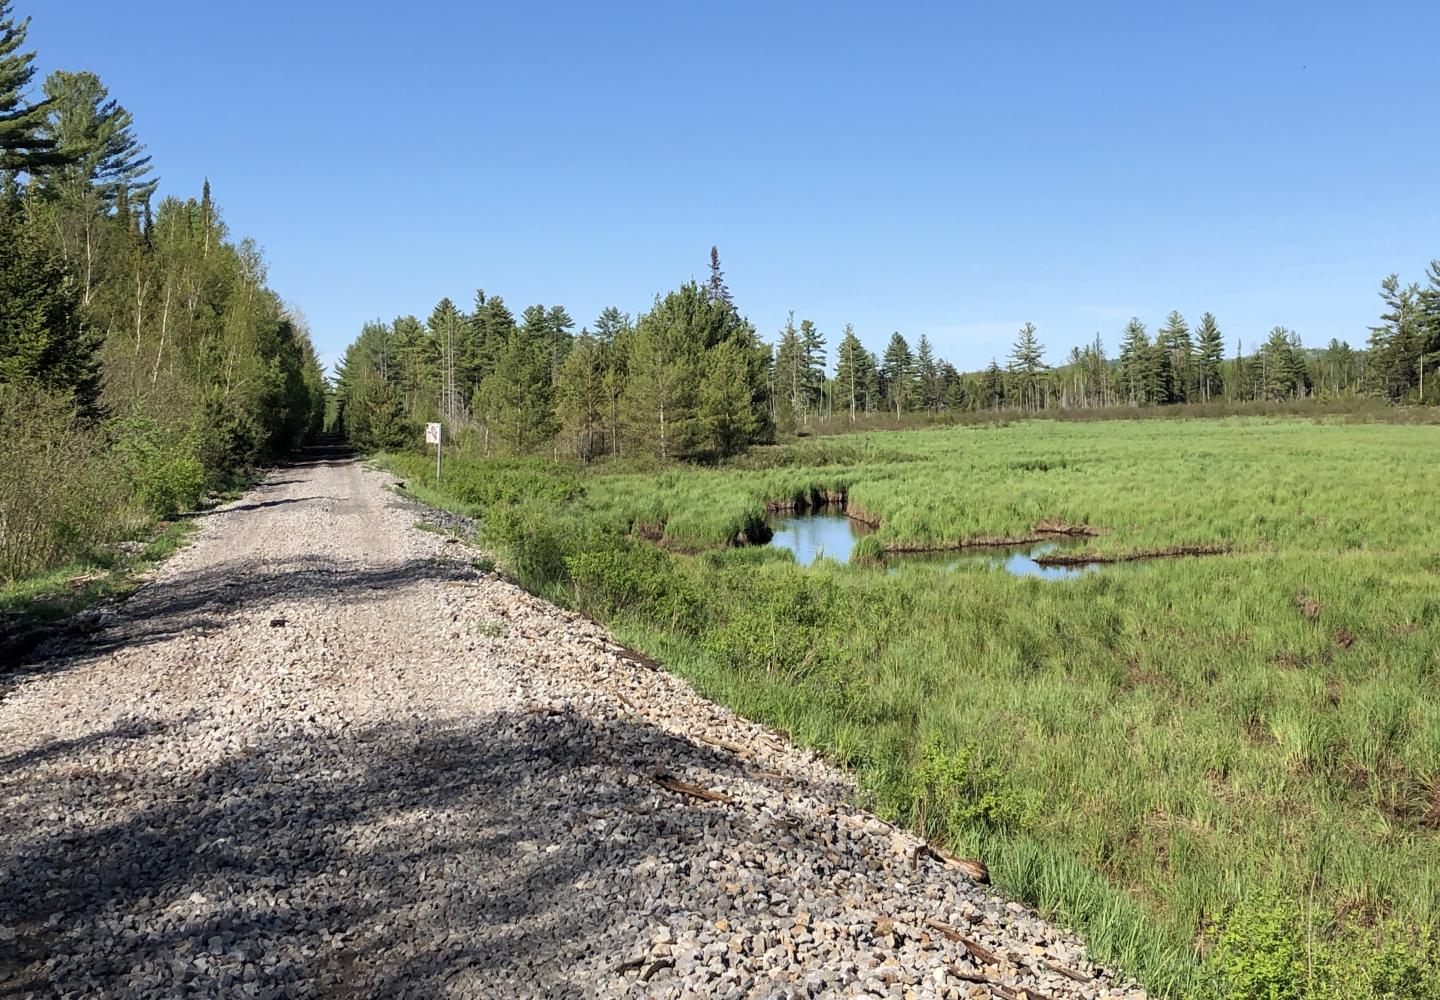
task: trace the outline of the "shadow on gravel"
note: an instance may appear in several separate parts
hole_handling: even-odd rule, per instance
[[[117,649],[147,645],[181,634],[202,634],[222,628],[236,613],[265,611],[270,608],[323,598],[327,603],[359,604],[374,599],[386,589],[431,581],[474,580],[474,570],[447,560],[415,560],[381,569],[365,570],[321,556],[306,556],[266,570],[222,564],[203,571],[169,577],[163,587],[147,587],[111,609],[102,630],[88,636],[70,632],[37,648],[27,661],[8,669],[0,663],[0,701],[31,677],[59,672]]]
[[[56,991],[111,995],[145,980],[156,994],[245,995],[241,985],[253,981],[260,992],[305,983],[294,995],[429,996],[593,996],[596,974],[612,972],[665,914],[698,905],[686,883],[703,872],[703,861],[681,861],[664,884],[631,875],[648,858],[693,856],[706,839],[772,841],[753,808],[697,801],[658,789],[649,774],[655,765],[709,784],[743,766],[737,757],[680,739],[637,719],[597,723],[569,712],[499,715],[447,730],[434,723],[279,736],[196,773],[104,767],[112,741],[131,734],[108,734],[10,761],[10,796],[0,809],[7,830],[0,888],[0,923],[20,932],[0,950],[0,996]],[[48,782],[46,770],[65,763],[96,768],[94,781]],[[780,810],[801,839],[812,822]],[[789,802],[816,792],[796,785]],[[160,748],[173,734],[150,737]]]

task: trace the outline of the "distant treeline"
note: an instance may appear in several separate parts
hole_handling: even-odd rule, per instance
[[[788,318],[772,346],[761,341],[752,322],[738,314],[712,247],[709,278],[704,286],[691,282],[660,298],[636,320],[612,306],[580,332],[564,307],[530,306],[517,320],[499,297],[477,293],[473,310],[465,314],[447,297],[424,322],[413,316],[368,324],[347,351],[338,374],[337,419],[351,439],[368,448],[396,448],[415,443],[420,422],[439,421],[489,455],[552,451],[590,460],[603,455],[648,455],[670,459],[722,458],[792,431],[903,418],[907,422],[978,412],[1024,412],[1236,402],[1277,402],[1366,395],[1398,402],[1436,402],[1440,392],[1433,370],[1440,359],[1440,261],[1430,263],[1427,286],[1402,285],[1394,274],[1381,283],[1384,311],[1363,349],[1336,339],[1320,350],[1303,348],[1298,334],[1278,326],[1248,352],[1238,338],[1232,355],[1218,320],[1207,311],[1193,327],[1176,311],[1152,335],[1138,318],[1128,321],[1113,358],[1099,336],[1051,366],[1032,323],[1022,327],[1003,368],[997,358],[981,371],[961,372],[938,356],[926,335],[912,345],[897,331],[879,356],[867,349],[847,324],[830,369],[825,337],[812,321]]]
[[[265,265],[254,243],[232,241],[206,186],[200,198],[154,200],[158,182],[129,114],[92,72],[54,72],[32,93],[34,53],[25,49],[28,23],[0,1],[0,582],[89,554],[154,519],[195,505],[204,493],[256,462],[288,450],[319,426],[324,411],[324,378],[304,327],[265,284]]]

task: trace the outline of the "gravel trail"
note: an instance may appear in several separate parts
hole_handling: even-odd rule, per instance
[[[473,567],[469,549],[413,527],[418,511],[383,489],[389,479],[338,452],[315,449],[236,503],[201,516],[200,534],[127,602],[89,616],[87,637],[44,646],[22,667],[0,666],[0,996],[433,997],[1144,997],[1137,989],[1090,964],[1080,943],[924,852],[918,842],[845,803],[851,788],[843,775],[773,733],[699,697],[684,683],[616,645],[604,630]]]

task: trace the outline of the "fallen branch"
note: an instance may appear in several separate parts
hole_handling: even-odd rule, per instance
[[[718,738],[711,737],[701,734],[696,734],[694,738],[703,743],[741,755],[747,755],[747,750],[742,745],[734,742]]]
[[[1033,561],[1042,566],[1095,565],[1137,561],[1152,559],[1229,554],[1231,546],[1216,544],[1200,544],[1196,545],[1179,545],[1162,548],[1136,550],[1131,552],[1108,555],[1089,553],[1052,553],[1036,556]]]
[[[973,880],[980,884],[986,885],[990,884],[990,877],[987,866],[981,860],[961,858],[943,852],[928,844],[921,848],[923,852],[940,861],[948,867],[957,868]]]
[[[952,942],[960,943],[972,957],[980,961],[982,965],[1000,965],[998,958],[992,953],[975,942],[966,937],[953,927],[933,918],[925,918],[925,924],[938,932]]]
[[[1064,967],[1052,962],[1044,961],[1043,963],[1047,969],[1064,976],[1078,983],[1088,983],[1093,981],[1093,977],[1082,972]]]
[[[720,802],[731,802],[730,796],[722,792],[718,792],[685,782],[665,774],[660,774],[655,777],[656,782],[666,789],[676,793],[707,801]]]

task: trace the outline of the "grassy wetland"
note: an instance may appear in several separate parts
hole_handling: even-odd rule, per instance
[[[1422,997],[1440,995],[1440,628],[1440,427],[1282,419],[1041,422],[836,437],[762,449],[723,467],[590,466],[453,457],[437,486],[431,456],[381,455],[421,499],[480,517],[482,536],[522,584],[610,623],[618,636],[690,679],[704,693],[788,732],[854,771],[866,804],[960,854],[983,858],[998,886],[1083,931],[1097,956],[1122,966],[1157,995],[1252,997]],[[1064,553],[1119,561],[1062,581],[1017,577],[976,562],[884,572],[899,553],[1043,537],[1058,527],[1078,535]],[[873,524],[848,565],[824,559],[800,568],[789,551],[759,543],[773,511],[843,497],[848,512]],[[1127,561],[1129,557],[1176,551],[1214,553]]]

